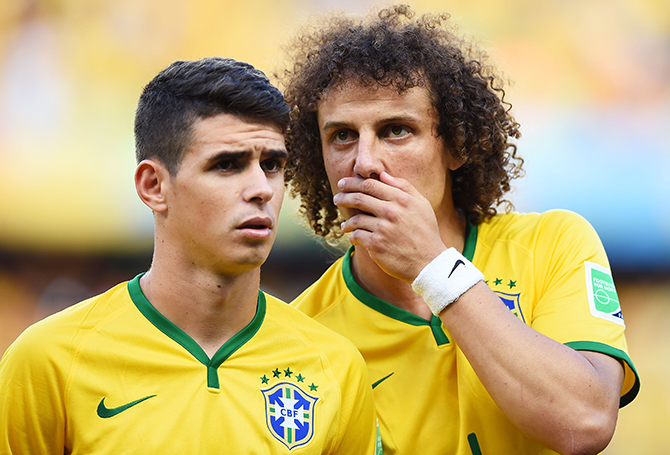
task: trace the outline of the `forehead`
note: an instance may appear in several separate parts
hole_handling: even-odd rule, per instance
[[[347,115],[363,110],[369,115],[376,113],[382,115],[395,115],[407,113],[434,118],[436,114],[429,90],[424,86],[417,86],[401,91],[392,86],[381,86],[377,84],[369,85],[353,82],[348,82],[329,88],[324,92],[318,105],[318,116],[321,124],[328,117]]]
[[[282,128],[272,122],[238,116],[238,115],[227,113],[222,113],[211,116],[195,120],[192,127],[193,135],[193,142],[206,140],[214,138],[232,143],[250,138],[256,138],[283,139],[283,133]]]
[[[201,150],[216,152],[229,150],[234,151],[245,151],[284,150],[284,137],[281,127],[271,122],[246,118],[227,113],[224,113],[196,120],[192,126],[190,146],[188,148],[190,152]]]
[[[227,113],[223,113],[195,120],[191,127],[189,135],[189,141],[182,155],[177,168],[177,174],[185,167],[189,168],[206,166],[208,162],[225,153],[245,153],[249,158],[261,156],[266,153],[279,152],[286,154],[283,131],[281,127],[270,122],[259,120],[250,119]]]

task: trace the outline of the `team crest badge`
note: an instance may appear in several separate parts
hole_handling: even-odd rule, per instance
[[[314,432],[314,406],[319,399],[308,394],[296,385],[288,382],[280,382],[270,388],[261,391],[264,396],[267,426],[272,435],[290,450],[306,444],[312,439]]]
[[[520,303],[519,304],[520,293],[514,294],[510,294],[499,291],[494,291],[494,292],[508,308],[514,315],[522,321],[525,322],[525,319],[521,310]]]

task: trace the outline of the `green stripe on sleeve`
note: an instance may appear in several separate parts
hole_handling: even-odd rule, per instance
[[[565,345],[579,351],[590,351],[602,353],[610,356],[622,361],[623,362],[626,375],[633,374],[635,378],[633,386],[622,396],[620,398],[620,408],[623,407],[632,402],[639,392],[640,386],[640,380],[636,369],[632,361],[626,352],[603,343],[588,341],[567,342]]]

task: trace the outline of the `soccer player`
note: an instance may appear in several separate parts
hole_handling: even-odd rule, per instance
[[[288,109],[280,92],[253,66],[230,59],[210,58],[198,61],[178,61],[159,73],[143,90],[136,113],[135,126],[137,161],[135,180],[138,196],[155,214],[155,250],[149,271],[30,326],[8,349],[0,363],[0,453],[7,454],[214,454],[373,454],[377,432],[372,391],[362,356],[350,342],[284,303],[259,290],[260,267],[269,254],[275,235],[284,189],[284,167],[287,157],[283,134],[288,121]]]
[[[314,231],[329,240],[347,233],[352,247],[292,304],[352,340],[366,359],[374,389],[384,454],[586,454],[601,451],[613,436],[619,407],[632,401],[640,385],[624,339],[624,325],[606,254],[596,233],[582,217],[567,211],[526,214],[496,210],[523,166],[512,140],[519,137],[519,127],[503,97],[502,84],[482,52],[454,32],[445,13],[414,18],[411,8],[399,4],[363,19],[334,15],[301,32],[291,47],[291,64],[283,75],[286,99],[293,111],[287,139],[290,155],[286,175]]]

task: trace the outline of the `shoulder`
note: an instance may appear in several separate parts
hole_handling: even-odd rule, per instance
[[[597,239],[597,234],[589,222],[582,216],[572,211],[560,209],[555,209],[540,213],[523,213],[513,212],[500,214],[478,226],[478,243],[488,244],[498,241],[513,241],[522,244],[530,245],[545,241],[552,242],[559,238],[578,238]]]
[[[278,299],[266,294],[268,316],[276,320],[278,319],[285,327],[303,335],[308,339],[311,344],[317,345],[327,350],[339,350],[337,346],[333,347],[333,343],[344,343],[347,347],[350,346],[357,352],[356,348],[345,338],[341,335],[323,325],[308,315],[288,304]]]
[[[55,403],[63,399],[64,388],[72,371],[72,367],[82,346],[90,339],[89,335],[101,326],[116,306],[123,305],[129,298],[119,299],[119,294],[123,294],[124,285],[119,285],[105,293],[83,301],[44,319],[27,328],[9,347],[0,361],[0,388],[6,391],[16,400],[30,402],[35,401],[30,397],[40,397]],[[26,383],[34,386],[25,387]]]
[[[266,294],[267,310],[266,316],[274,324],[280,325],[284,331],[286,336],[292,336],[300,340],[307,347],[330,359],[334,366],[339,362],[349,362],[364,367],[364,362],[362,356],[356,348],[348,339],[323,325],[308,315],[288,304],[278,299]]]
[[[130,302],[126,288],[126,283],[124,282],[103,293],[85,300],[47,317],[29,326],[14,342],[7,351],[7,357],[13,357],[17,356],[22,359],[35,358],[53,358],[66,353],[72,353],[76,346],[88,333],[113,312]]]
[[[345,257],[343,256],[333,263],[322,275],[322,276],[292,301],[290,305],[313,318],[318,318],[333,307],[339,304],[348,293],[348,291],[343,274],[343,264]]]
[[[537,231],[543,229],[561,229],[574,226],[585,228],[591,226],[586,219],[577,213],[568,210],[560,209],[554,209],[539,213],[534,212],[526,213],[512,212],[499,214],[478,226],[479,232],[494,233],[500,235],[512,236]]]
[[[475,260],[488,263],[493,258],[506,258],[518,261],[531,261],[544,269],[555,266],[569,266],[589,261],[608,267],[609,265],[603,245],[596,231],[586,219],[577,213],[566,210],[550,210],[542,213],[519,213],[515,212],[500,214],[478,226],[475,255]]]

